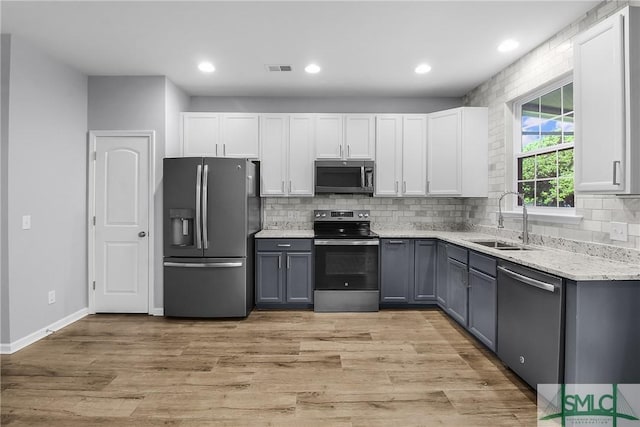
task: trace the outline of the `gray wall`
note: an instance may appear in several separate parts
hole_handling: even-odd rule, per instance
[[[196,112],[245,112],[268,113],[427,113],[462,106],[462,98],[374,97],[232,97],[192,96],[189,111]]]
[[[187,97],[163,76],[90,76],[89,81],[89,96],[88,121],[90,130],[155,130],[155,157],[156,179],[153,187],[154,195],[155,222],[153,231],[155,236],[153,252],[155,257],[154,272],[154,307],[149,307],[150,311],[156,313],[163,307],[162,234],[162,160],[165,155],[165,146],[169,140],[171,147],[178,144],[176,140],[179,127],[179,113],[187,106]]]
[[[1,99],[0,106],[0,343],[10,343],[10,336],[9,300],[8,265],[7,213],[8,169],[8,117],[9,95],[10,35],[2,35],[0,51],[1,56],[0,65]]]
[[[87,241],[86,205],[87,125],[87,80],[86,76],[50,57],[18,37],[12,36],[10,40],[10,89],[8,125],[7,191],[8,249],[8,301],[3,299],[3,318],[8,307],[10,321],[9,336],[3,336],[3,343],[16,341],[86,307],[87,303],[86,265]],[[21,230],[21,216],[31,215],[32,229]],[[46,296],[50,290],[56,290],[56,303],[49,306]]]
[[[166,130],[165,153],[165,157],[175,157],[179,156],[181,151],[180,142],[180,113],[189,110],[190,98],[187,94],[166,78],[166,100],[165,104],[166,108]]]

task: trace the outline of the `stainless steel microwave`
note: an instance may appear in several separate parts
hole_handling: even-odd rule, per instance
[[[337,161],[315,161],[315,193],[328,193],[367,194],[372,195],[374,191],[374,161]]]

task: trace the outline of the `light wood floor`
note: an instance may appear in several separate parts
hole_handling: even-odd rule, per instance
[[[247,319],[236,321],[169,319],[140,315],[95,315],[87,317],[14,354],[2,356],[1,425],[81,426],[104,425],[142,426],[159,425],[196,426],[395,426],[536,426],[535,393],[503,366],[497,359],[437,309],[417,311],[382,311],[378,313],[315,313],[311,311],[254,311]]]

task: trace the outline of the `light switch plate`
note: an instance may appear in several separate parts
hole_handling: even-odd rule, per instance
[[[22,216],[22,229],[25,230],[30,229],[31,227],[31,216],[29,215],[26,215]]]
[[[628,224],[619,222],[611,222],[610,239],[618,241],[628,241]]]

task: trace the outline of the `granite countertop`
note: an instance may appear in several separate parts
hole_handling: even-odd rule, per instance
[[[305,229],[303,230],[262,230],[255,235],[256,238],[314,238],[314,231],[311,229]]]
[[[630,263],[619,262],[604,258],[586,255],[545,247],[529,245],[530,250],[520,251],[509,250],[503,251],[474,243],[470,240],[494,240],[496,236],[471,232],[429,231],[411,230],[383,230],[375,229],[381,238],[434,238],[458,245],[505,260],[572,280],[581,281],[640,280],[640,266]],[[257,238],[313,238],[313,230],[263,230],[256,235]],[[498,240],[515,244],[520,243],[501,238]]]

